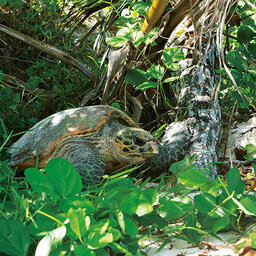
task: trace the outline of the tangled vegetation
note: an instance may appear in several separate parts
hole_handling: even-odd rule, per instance
[[[0,0],[0,49],[1,53],[0,74],[0,219],[0,252],[6,255],[17,256],[34,255],[146,255],[147,249],[144,245],[144,240],[161,241],[161,249],[174,237],[182,239],[194,244],[199,244],[204,235],[218,237],[218,231],[233,229],[242,233],[247,224],[255,222],[256,210],[255,192],[252,187],[244,184],[237,168],[232,168],[224,175],[219,175],[216,180],[208,180],[205,174],[193,165],[193,159],[187,158],[172,165],[168,173],[154,179],[129,176],[136,168],[105,177],[100,184],[83,185],[80,177],[72,165],[64,159],[52,159],[42,171],[31,167],[23,174],[9,167],[7,149],[18,137],[41,119],[60,110],[86,105],[101,103],[103,90],[100,85],[107,71],[107,55],[110,49],[119,48],[132,41],[135,47],[141,47],[138,62],[125,76],[123,86],[129,88],[132,83],[135,95],[150,92],[155,96],[140,101],[144,108],[140,121],[145,128],[156,130],[155,135],[159,138],[167,120],[173,120],[176,112],[175,106],[176,100],[173,89],[178,78],[179,61],[190,56],[196,41],[202,34],[194,34],[193,41],[189,41],[192,31],[185,32],[183,27],[175,31],[176,41],[181,41],[177,45],[158,50],[154,48],[164,21],[158,23],[146,33],[141,32],[146,16],[152,4],[151,0],[121,1],[114,0],[110,2],[93,0],[72,1],[60,0]],[[217,16],[217,23],[211,27],[219,49],[219,62],[216,68],[218,82],[216,86],[221,104],[225,124],[234,109],[243,120],[248,119],[256,111],[256,68],[256,16],[253,1],[231,1],[227,16],[222,16],[225,6],[216,0],[214,4],[221,7]],[[126,109],[131,115],[135,111],[123,92],[120,98],[112,97],[108,103],[116,107]],[[163,17],[172,11],[176,13],[183,8],[187,8],[183,1],[165,1],[167,5]],[[149,109],[154,108],[152,102],[159,103],[155,116],[147,115]],[[252,247],[256,249],[256,234],[251,232]],[[190,43],[182,47],[183,34]],[[10,34],[27,36],[24,41]],[[155,61],[153,57],[160,51],[162,55]],[[169,187],[170,179],[175,185]],[[190,193],[197,191],[193,198]],[[179,14],[174,17],[179,21]],[[152,187],[151,182],[157,183]]]

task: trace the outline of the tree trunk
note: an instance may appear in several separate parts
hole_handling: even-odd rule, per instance
[[[177,115],[177,119],[186,125],[192,138],[192,139],[187,151],[190,156],[196,154],[195,165],[206,173],[210,179],[214,179],[217,174],[217,168],[216,164],[209,164],[217,161],[217,156],[216,152],[217,148],[217,144],[221,134],[221,111],[218,99],[215,95],[215,68],[216,48],[213,43],[211,47],[197,64],[192,64],[192,59],[186,59],[180,62],[181,69],[179,81],[177,85],[177,92],[179,96],[178,105],[179,110]]]

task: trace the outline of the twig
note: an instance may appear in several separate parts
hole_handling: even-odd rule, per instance
[[[25,43],[34,47],[47,54],[64,62],[65,63],[70,65],[78,69],[93,81],[95,80],[94,75],[94,74],[81,63],[71,56],[60,50],[46,43],[37,40],[27,35],[20,33],[17,31],[5,26],[1,24],[0,25],[0,32],[3,32]]]
[[[256,159],[251,159],[253,160],[244,160],[246,161],[238,160],[232,160],[231,162],[231,160],[223,162],[218,162],[215,164],[222,165],[226,165],[228,166],[233,165],[237,167],[238,167],[251,164],[254,163],[256,163]]]
[[[237,102],[237,100],[234,104],[233,108],[232,109],[231,115],[230,116],[228,125],[225,139],[225,144],[224,148],[223,159],[225,159],[227,147],[229,135],[229,133],[232,121],[233,116]]]

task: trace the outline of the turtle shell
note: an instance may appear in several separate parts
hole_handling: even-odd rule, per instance
[[[16,166],[23,169],[35,165],[37,157],[38,155],[40,166],[44,166],[53,150],[62,140],[68,136],[82,135],[89,136],[95,133],[110,120],[114,119],[118,119],[120,123],[129,127],[139,127],[134,121],[121,111],[113,107],[105,105],[97,105],[93,106],[89,106],[65,110],[52,115],[42,120],[35,125],[16,142],[9,148],[9,153],[12,155],[10,163],[11,166]],[[101,139],[107,139],[106,137]]]

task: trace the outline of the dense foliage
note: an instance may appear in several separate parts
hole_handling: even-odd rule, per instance
[[[110,47],[117,48],[132,40],[136,48],[141,44],[154,45],[154,40],[159,31],[158,26],[144,36],[140,29],[152,1],[114,1],[110,3],[102,1],[6,0],[0,0],[0,23],[22,33],[53,46],[71,55],[90,69],[97,77],[94,82],[75,68],[1,32],[0,48],[1,52],[0,75],[0,223],[0,252],[14,256],[35,255],[145,255],[144,241],[148,239],[160,240],[163,247],[173,236],[198,245],[204,235],[218,236],[219,231],[233,229],[241,232],[248,223],[255,222],[256,211],[255,192],[244,185],[237,168],[230,169],[225,177],[219,176],[215,181],[209,181],[204,174],[193,165],[193,160],[189,159],[173,164],[167,176],[156,178],[157,186],[152,188],[148,180],[126,177],[132,170],[110,176],[105,176],[101,184],[83,184],[77,172],[71,164],[62,159],[52,159],[42,171],[32,168],[25,170],[25,177],[8,166],[8,155],[5,150],[20,135],[39,120],[57,111],[90,103],[95,104],[99,102],[99,96],[91,89],[103,78],[107,68],[106,56]],[[224,115],[228,117],[233,105],[237,103],[237,111],[243,114],[243,119],[255,112],[256,54],[256,41],[255,10],[243,1],[238,1],[229,12],[237,14],[236,19],[229,17],[226,21],[221,46],[227,67],[223,68],[221,64],[216,67],[220,87],[219,95]],[[160,92],[154,100],[163,102],[165,111],[175,107],[166,92],[174,86],[172,82],[177,79],[178,61],[187,57],[178,47],[168,47],[162,53],[162,60],[156,63],[151,63],[147,59],[147,65],[139,65],[128,72],[125,78],[126,85],[133,84],[138,91],[159,88]],[[111,103],[118,107],[122,100],[118,99]],[[166,185],[171,180],[175,180],[175,186],[171,187]],[[8,75],[15,79],[16,83],[9,83]],[[49,253],[42,254],[42,248],[48,248]],[[253,244],[256,244],[254,232],[251,237]],[[166,12],[172,10],[172,6],[168,4]],[[95,24],[99,24],[92,31],[88,30]],[[161,120],[155,125],[162,126]],[[190,193],[197,191],[193,198]],[[184,33],[182,29],[176,35]]]
[[[45,173],[31,167],[25,171],[26,180],[22,181],[14,177],[13,170],[1,164],[1,196],[3,200],[0,206],[2,214],[0,236],[0,252],[14,256],[29,255],[35,251],[35,255],[113,255],[144,255],[146,250],[143,245],[148,239],[161,240],[163,246],[174,237],[182,239],[192,243],[199,243],[204,234],[218,237],[217,232],[232,228],[239,231],[243,229],[247,223],[255,222],[256,211],[255,204],[255,193],[245,191],[245,185],[241,180],[238,168],[231,169],[227,174],[226,181],[221,177],[214,181],[209,181],[204,173],[192,165],[193,160],[187,159],[173,164],[169,171],[179,179],[179,184],[173,187],[165,186],[165,180],[172,177],[162,177],[156,188],[151,188],[147,181],[143,182],[138,180],[134,186],[134,180],[121,173],[117,174],[111,177],[106,176],[100,185],[86,186],[85,191],[79,174],[69,162],[63,159],[57,158],[48,162],[45,168]],[[252,241],[256,243],[254,233],[251,233]],[[192,197],[192,191],[198,191]],[[28,186],[32,186],[32,192]]]

